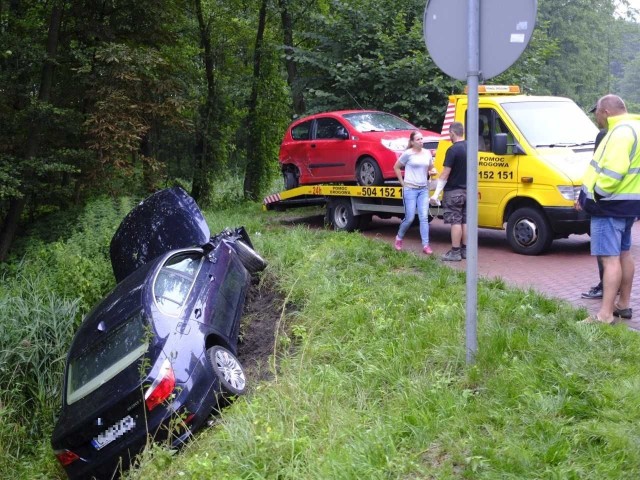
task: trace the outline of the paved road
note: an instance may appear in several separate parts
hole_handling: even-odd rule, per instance
[[[513,253],[503,231],[480,229],[478,233],[478,274],[487,277],[502,277],[507,283],[524,288],[530,287],[547,295],[565,300],[577,306],[584,306],[589,313],[596,314],[601,301],[582,299],[580,294],[599,282],[596,260],[589,255],[589,235],[573,235],[568,238],[554,241],[549,252],[539,256],[526,256]],[[450,247],[449,227],[443,224],[442,220],[435,218],[431,224],[430,233],[430,243],[435,255],[439,256],[445,253]],[[374,217],[370,227],[364,234],[392,244],[399,225],[399,219],[384,220]],[[624,322],[631,328],[640,330],[640,269],[637,268],[636,277],[632,293],[632,306],[636,318]],[[418,227],[413,227],[408,231],[404,242],[405,250],[411,250],[422,256]],[[632,251],[636,259],[636,265],[640,258],[640,222],[636,222],[633,232]],[[461,262],[445,262],[455,268],[466,270],[466,260]]]

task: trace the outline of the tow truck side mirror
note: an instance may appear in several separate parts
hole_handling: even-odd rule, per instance
[[[493,153],[497,155],[505,155],[507,152],[507,133],[498,133],[494,135],[493,142]]]

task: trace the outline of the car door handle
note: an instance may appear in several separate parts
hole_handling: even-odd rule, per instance
[[[311,144],[311,146],[310,144],[311,148],[316,148],[316,144]]]
[[[181,322],[176,325],[176,332],[180,334],[187,335],[190,333],[190,325],[186,322]]]

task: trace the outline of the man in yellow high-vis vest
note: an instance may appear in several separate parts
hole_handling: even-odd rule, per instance
[[[595,113],[597,123],[600,128],[608,128],[608,132],[597,149],[584,177],[582,189],[575,208],[584,210],[591,215],[591,254],[601,258],[603,266],[603,295],[602,304],[597,314],[584,320],[589,323],[612,323],[618,318],[628,319],[632,317],[630,298],[634,272],[634,261],[630,251],[632,225],[640,213],[640,115],[628,114],[623,100],[615,95],[607,95],[598,100]]]

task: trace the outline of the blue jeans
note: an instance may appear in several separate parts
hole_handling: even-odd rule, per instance
[[[629,250],[631,245],[631,230],[636,218],[616,217],[611,217],[591,216],[591,255],[604,256],[620,256],[620,253]]]
[[[403,200],[405,212],[405,216],[401,224],[397,235],[400,239],[404,238],[406,232],[413,222],[417,210],[420,226],[420,233],[423,247],[429,244],[429,223],[428,219],[429,203],[429,191],[427,187],[421,188],[413,188],[403,187]]]

